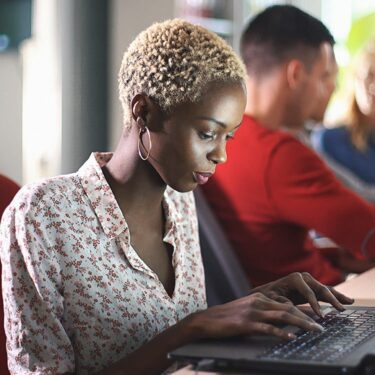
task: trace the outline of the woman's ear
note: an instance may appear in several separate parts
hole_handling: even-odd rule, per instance
[[[136,94],[131,101],[132,115],[133,120],[138,123],[140,118],[143,123],[147,122],[146,121],[146,118],[149,111],[148,106],[148,102],[147,97],[143,94]]]
[[[286,75],[288,86],[293,90],[297,88],[301,82],[304,71],[304,65],[301,60],[296,59],[292,59],[287,63],[286,70]]]
[[[132,117],[133,121],[137,124],[137,126],[142,128],[146,126],[149,130],[154,132],[162,130],[162,113],[158,105],[154,103],[152,99],[144,94],[136,94],[133,98],[131,102],[132,113]]]

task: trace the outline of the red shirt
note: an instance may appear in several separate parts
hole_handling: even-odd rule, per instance
[[[271,281],[295,271],[306,271],[322,282],[328,284],[336,284],[342,280],[342,272],[334,267],[322,253],[308,244],[308,230],[314,229],[328,237],[344,248],[349,249],[360,256],[362,248],[370,258],[375,258],[375,209],[343,186],[315,153],[289,133],[279,130],[269,130],[246,115],[234,141],[227,143],[228,162],[218,167],[215,174],[203,188],[205,194],[234,247],[253,285],[257,285]]]
[[[8,206],[19,189],[19,186],[14,182],[8,178],[0,174],[0,221],[5,208]],[[0,353],[0,374],[9,374],[7,363],[5,336],[3,320],[3,305],[2,298],[0,298]],[[1,272],[1,263],[0,265],[0,274]],[[1,285],[1,278],[0,280],[0,287]]]
[[[4,211],[12,200],[15,195],[20,188],[15,182],[6,177],[1,174],[0,175],[0,221]]]
[[[20,188],[16,183],[3,175],[0,174],[0,221],[2,216],[2,215],[6,207],[9,205],[13,198]]]

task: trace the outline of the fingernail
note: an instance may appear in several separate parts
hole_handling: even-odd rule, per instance
[[[287,335],[289,339],[296,339],[296,335],[295,335],[292,333],[288,333]]]
[[[317,309],[316,308],[316,312],[314,309],[314,311],[318,316],[322,317],[324,316],[323,311],[321,306],[319,305]]]
[[[322,332],[323,330],[324,332],[324,327],[317,323],[312,323],[311,326],[316,329],[317,329]]]

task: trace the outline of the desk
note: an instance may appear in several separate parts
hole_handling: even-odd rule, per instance
[[[343,283],[342,283],[335,287],[338,291],[356,299],[354,305],[358,305],[375,306],[375,268],[367,271]]]
[[[351,297],[356,299],[354,304],[356,305],[375,306],[375,268],[370,270],[337,286],[336,289],[341,292]],[[189,366],[174,373],[174,375],[194,375],[195,371]],[[199,375],[221,375],[218,373],[216,373],[199,371]],[[224,375],[232,375],[227,373]]]

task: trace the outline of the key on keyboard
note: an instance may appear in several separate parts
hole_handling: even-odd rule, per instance
[[[324,362],[333,362],[339,359],[362,343],[368,340],[375,335],[375,311],[357,310],[347,310],[340,313],[336,311],[329,312],[324,318],[319,319],[316,321],[326,329],[322,332],[309,332],[301,331],[297,332],[297,338],[287,343],[281,343],[260,355],[258,358],[270,360],[296,360]]]

